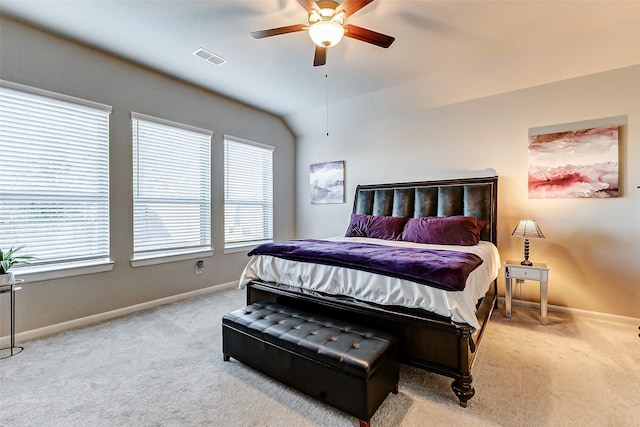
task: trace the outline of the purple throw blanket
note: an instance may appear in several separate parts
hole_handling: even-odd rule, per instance
[[[367,243],[351,242],[341,242],[307,239],[276,242],[263,244],[250,251],[248,255],[267,255],[285,259],[355,269],[412,281],[422,284],[450,291],[460,291],[464,289],[469,274],[483,262],[479,256],[468,253],[444,250],[392,247]]]

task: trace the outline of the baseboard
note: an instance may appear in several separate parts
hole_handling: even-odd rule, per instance
[[[640,325],[640,318],[631,317],[598,312],[554,305],[548,304],[548,312],[555,312],[568,313],[572,315],[599,319],[634,325]],[[540,309],[540,303],[516,299],[512,299],[512,305],[539,311]],[[499,303],[504,309],[505,297],[499,297]]]
[[[238,281],[233,281],[163,298],[142,303],[106,312],[80,318],[36,329],[21,332],[16,335],[16,342],[29,340],[75,328],[86,326],[136,312],[151,309],[163,305],[236,287]],[[578,316],[595,318],[633,325],[640,325],[640,318],[630,317],[553,305],[548,305],[548,311],[567,313]],[[535,302],[513,299],[512,305],[540,311],[540,304]],[[0,337],[0,347],[8,346],[10,340],[8,336]],[[499,304],[504,308],[504,297],[499,297]]]
[[[20,342],[54,334],[63,331],[86,326],[136,312],[150,309],[186,299],[206,295],[239,286],[238,281],[233,281],[167,297],[154,300],[110,311],[76,319],[22,332],[16,334],[15,338],[16,342]],[[0,337],[0,347],[4,347],[10,345],[10,336]]]

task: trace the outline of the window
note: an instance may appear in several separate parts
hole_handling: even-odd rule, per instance
[[[225,249],[229,249],[258,244],[273,239],[273,172],[272,161],[274,148],[269,146],[225,135],[224,147],[224,229]]]
[[[133,172],[133,226],[134,254],[132,265],[136,266],[165,261],[143,261],[154,258],[169,257],[168,262],[190,254],[205,255],[212,254],[211,241],[211,158],[210,143],[213,132],[132,112]]]
[[[112,107],[5,81],[0,81],[0,245],[4,249],[14,246],[26,245],[21,253],[37,257],[30,265],[14,268],[17,274],[42,274],[47,271],[59,271],[73,267],[84,268],[83,275],[89,265],[109,264],[105,269],[110,269],[109,203],[109,117]],[[40,279],[69,276],[73,272],[56,276],[39,277]]]

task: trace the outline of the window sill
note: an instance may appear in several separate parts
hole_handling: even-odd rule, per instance
[[[210,248],[205,249],[201,249],[189,251],[175,251],[158,253],[142,255],[138,255],[130,260],[132,268],[155,265],[174,262],[213,256],[214,250]]]
[[[69,277],[92,274],[110,271],[114,268],[114,262],[109,259],[101,259],[97,260],[85,261],[78,262],[30,267],[23,267],[12,270],[17,278],[22,279],[27,283],[44,281]]]
[[[264,243],[273,242],[273,240],[262,240],[264,241],[244,242],[245,243],[229,244],[225,245],[223,252],[224,254],[228,254],[244,252],[248,252],[258,246]]]

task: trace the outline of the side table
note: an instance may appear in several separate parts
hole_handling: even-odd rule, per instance
[[[505,286],[506,292],[505,297],[506,315],[507,319],[511,317],[512,296],[512,279],[516,279],[518,283],[527,280],[538,281],[540,284],[541,325],[547,325],[548,284],[548,275],[549,269],[546,263],[534,263],[531,266],[523,265],[518,261],[506,261],[504,265],[505,269]]]
[[[10,357],[23,351],[24,348],[15,345],[15,293],[23,288],[18,285],[24,281],[21,279],[17,279],[13,283],[5,285],[0,286],[0,294],[6,293],[10,293],[10,347],[1,348],[0,351],[4,350],[8,350],[8,355],[4,356],[0,355],[0,359]]]

